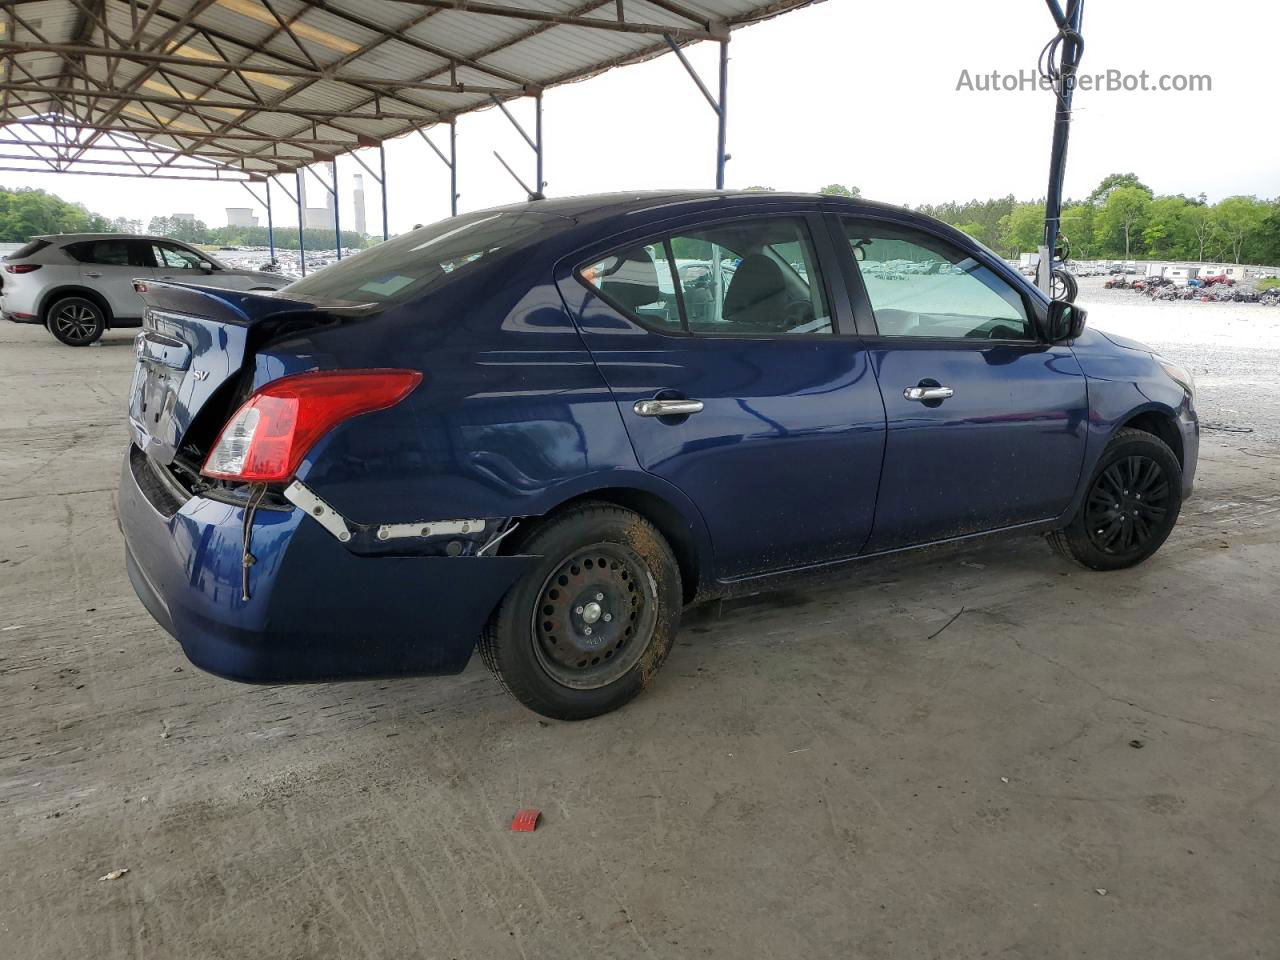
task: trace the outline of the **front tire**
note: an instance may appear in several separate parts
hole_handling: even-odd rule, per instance
[[[102,335],[106,327],[106,316],[102,308],[92,300],[77,296],[69,296],[58,300],[50,306],[47,316],[47,329],[61,342],[69,346],[87,346],[97,341]]]
[[[512,696],[537,713],[559,720],[580,720],[607,713],[629,702],[648,685],[671,649],[681,613],[682,589],[679,567],[668,544],[652,524],[634,512],[605,503],[587,503],[540,524],[520,543],[519,553],[539,556],[539,560],[502,600],[478,645],[484,662]]]
[[[1105,571],[1127,568],[1142,562],[1156,552],[1171,532],[1181,509],[1182,472],[1175,454],[1157,436],[1135,429],[1123,428],[1110,440],[1091,478],[1084,499],[1069,526],[1049,534],[1050,543],[1063,555],[1090,569]]]

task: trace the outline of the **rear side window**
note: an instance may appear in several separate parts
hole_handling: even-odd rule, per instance
[[[28,257],[42,250],[50,245],[50,241],[41,239],[34,239],[7,255],[6,259],[16,260]]]
[[[65,250],[77,261],[88,264],[145,267],[153,266],[148,245],[143,242],[117,239],[86,241],[69,245]]]
[[[580,270],[581,278],[615,306],[655,329],[699,335],[759,336],[764,335],[830,335],[834,330],[816,259],[805,222],[797,218],[764,218],[734,222],[679,234],[613,254]]]
[[[665,240],[626,248],[585,268],[580,275],[616,307],[629,314],[643,319],[650,326],[673,332],[681,332],[683,327],[667,245]]]
[[[562,218],[525,209],[518,212],[487,212],[461,216],[406,233],[371,249],[327,267],[288,286],[289,294],[325,301],[344,301],[354,303],[377,303],[401,301],[426,292],[524,242]]]

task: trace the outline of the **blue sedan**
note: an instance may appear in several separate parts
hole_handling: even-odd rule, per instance
[[[1061,553],[1096,571],[1124,568],[1148,559],[1167,538],[1192,487],[1199,441],[1191,375],[1137,343],[1085,329],[1083,309],[1047,298],[991,251],[943,223],[900,208],[838,197],[669,192],[547,200],[460,216],[395,238],[269,295],[146,281],[119,503],[129,577],[143,604],[199,667],[232,679],[269,683],[460,672],[476,649],[511,694],[540,714],[578,720],[617,708],[649,685],[671,648],[684,605],[766,587],[778,577],[857,564],[916,548],[1012,532],[1044,534]]]

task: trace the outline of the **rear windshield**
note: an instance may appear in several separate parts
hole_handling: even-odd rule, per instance
[[[12,260],[16,260],[31,256],[50,245],[50,241],[41,239],[34,239],[10,253],[4,258]]]
[[[552,217],[535,211],[524,210],[516,212],[482,212],[460,216],[400,235],[369,250],[325,268],[288,286],[286,293],[319,301],[343,301],[355,303],[382,303],[400,301],[428,291],[450,278],[473,269],[480,263],[547,228]]]

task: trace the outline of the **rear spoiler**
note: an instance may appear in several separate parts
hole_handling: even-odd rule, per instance
[[[138,279],[134,285],[147,307],[239,326],[251,327],[270,319],[310,313],[351,317],[365,316],[377,309],[375,304],[358,304],[347,301],[320,302],[292,297],[273,291],[239,291],[191,283]]]

